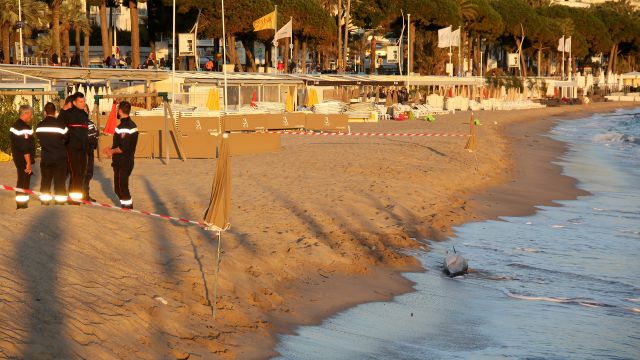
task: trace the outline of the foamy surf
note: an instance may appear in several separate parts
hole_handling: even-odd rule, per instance
[[[532,248],[516,247],[515,250],[523,251],[525,252],[536,253],[540,252],[537,250]]]
[[[610,305],[604,304],[591,299],[577,298],[557,297],[535,296],[531,296],[513,293],[503,288],[502,291],[509,297],[520,300],[535,301],[549,302],[554,303],[573,304],[577,304],[586,307],[613,307]]]

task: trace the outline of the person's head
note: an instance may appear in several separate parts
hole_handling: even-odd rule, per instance
[[[118,107],[118,118],[128,118],[131,110],[131,105],[130,103],[126,101],[121,101]]]
[[[21,105],[19,108],[19,118],[26,123],[29,124],[31,123],[33,116],[33,111],[30,105]]]
[[[66,97],[64,104],[62,107],[62,110],[66,110],[70,109],[73,105],[74,95],[70,95]]]
[[[47,102],[44,107],[44,112],[46,116],[55,116],[56,111],[56,107],[54,103],[51,102]]]
[[[80,109],[84,109],[84,108],[86,104],[86,100],[84,94],[80,92],[75,92],[77,93],[73,94],[74,99],[73,100],[73,104],[76,108]]]

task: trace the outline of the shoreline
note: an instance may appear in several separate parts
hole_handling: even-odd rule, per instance
[[[491,180],[486,184],[466,193],[463,198],[469,204],[462,212],[463,217],[451,223],[441,236],[428,240],[445,241],[456,236],[452,228],[471,222],[479,222],[498,219],[502,216],[521,217],[531,215],[538,211],[537,206],[562,206],[556,201],[571,200],[591,193],[578,188],[576,179],[562,174],[562,167],[554,162],[567,152],[567,143],[550,138],[549,131],[561,121],[579,119],[597,113],[607,113],[622,108],[630,108],[639,106],[620,103],[598,103],[585,106],[556,108],[553,114],[548,114],[534,123],[528,121],[540,115],[530,110],[517,111],[518,118],[506,124],[499,124],[497,134],[507,142],[506,151],[512,162],[506,166],[504,174]],[[428,271],[420,266],[409,271],[393,269],[391,274],[386,274],[382,287],[389,291],[386,296],[352,304],[341,304],[323,314],[316,316],[309,322],[305,322],[304,326],[317,325],[326,319],[351,307],[366,303],[382,301],[391,301],[394,297],[415,291],[412,282],[401,274]],[[274,329],[277,335],[295,334],[295,326],[287,325],[280,330]],[[390,279],[400,280],[393,286],[388,288]],[[264,358],[280,355],[275,351],[276,342],[273,348],[274,353]],[[553,188],[545,186],[549,181],[557,186]],[[524,188],[537,190],[523,192]],[[454,207],[453,211],[459,211],[460,207]],[[565,113],[559,109],[571,110]],[[380,287],[380,281],[373,281]],[[529,113],[522,117],[521,112]],[[371,278],[380,275],[372,274]]]
[[[403,250],[427,247],[422,239],[443,240],[455,235],[451,229],[461,223],[535,211],[535,206],[581,195],[575,189],[575,180],[560,176],[560,166],[549,164],[565,152],[564,145],[545,136],[549,128],[564,115],[579,117],[624,107],[625,103],[605,103],[582,106],[501,112],[481,112],[476,114],[483,124],[478,130],[478,158],[463,149],[466,138],[418,137],[409,139],[375,138],[282,137],[282,149],[274,153],[232,157],[232,230],[224,234],[216,320],[212,318],[216,247],[210,233],[192,227],[90,207],[43,207],[34,203],[27,211],[16,211],[12,195],[0,197],[1,229],[0,260],[0,307],[0,332],[15,334],[0,340],[0,353],[10,357],[59,358],[227,358],[262,359],[274,356],[279,334],[294,333],[297,326],[316,324],[338,312],[361,303],[389,300],[414,288],[402,273],[424,271],[417,260]],[[155,160],[137,160],[131,182],[137,209],[198,219],[209,196],[215,165],[213,160],[174,161],[169,167]],[[352,131],[467,133],[469,128],[469,112],[440,116],[435,123],[417,121],[353,124]],[[110,162],[98,161],[91,193],[100,202],[114,201]],[[527,197],[520,190],[549,182],[551,172],[558,191],[542,188]],[[10,181],[16,178],[12,164],[0,164],[0,178]]]

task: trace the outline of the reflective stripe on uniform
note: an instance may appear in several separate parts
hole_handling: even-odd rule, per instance
[[[120,128],[116,128],[115,131],[118,134],[132,134],[138,132],[138,129],[136,128],[128,129],[124,128],[118,129]]]
[[[68,132],[68,128],[65,127],[64,129],[56,127],[40,127],[36,129],[36,133],[58,133],[63,135],[67,133]]]
[[[75,193],[71,192],[73,193],[69,193],[69,197],[73,200],[77,201],[82,200],[83,196],[83,194],[81,193]]]
[[[133,201],[132,203],[132,199],[128,199],[130,200],[120,200],[121,205],[132,205]]]
[[[54,196],[56,202],[66,202],[68,198],[67,196],[56,195],[55,198]]]
[[[31,129],[18,130],[12,127],[10,128],[10,132],[18,136],[28,135],[32,135],[33,134],[33,130]]]
[[[16,195],[15,200],[16,198],[16,202],[28,202],[29,200],[29,195]]]
[[[49,194],[41,194],[40,196],[40,200],[43,201],[47,202],[53,200],[53,196]]]

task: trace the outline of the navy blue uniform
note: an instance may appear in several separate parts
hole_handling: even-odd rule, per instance
[[[35,142],[31,126],[20,119],[18,119],[10,128],[11,149],[13,160],[17,170],[17,188],[30,189],[31,174],[26,174],[27,162],[24,155],[29,154],[31,164],[35,164]],[[17,191],[16,196],[17,209],[26,208],[29,200],[29,195]]]
[[[41,184],[40,191],[42,194],[40,198],[45,203],[55,199],[56,204],[64,204],[67,200],[66,178],[67,176],[67,153],[66,144],[68,137],[68,129],[64,120],[56,118],[52,116],[47,116],[36,126],[36,132],[42,149],[41,154],[40,166],[41,172]],[[51,190],[52,182],[54,187],[54,191],[52,196]]]
[[[131,208],[133,203],[129,188],[129,178],[134,167],[135,152],[138,139],[138,130],[136,124],[128,117],[121,119],[120,123],[115,130],[113,141],[112,149],[119,148],[123,153],[113,155],[112,160],[112,166],[114,170],[114,189],[120,200],[121,206]]]
[[[90,181],[92,180],[94,172],[94,167],[95,151],[98,146],[98,140],[99,132],[97,127],[93,121],[89,120],[88,123],[88,140],[87,147],[88,145],[87,156],[87,164],[85,174],[83,181],[83,193],[84,199],[91,199],[90,194]]]
[[[64,121],[69,130],[69,136],[67,146],[68,167],[70,175],[69,192],[69,197],[73,200],[81,200],[83,196],[83,185],[88,159],[87,155],[88,149],[88,134],[89,120],[88,115],[85,111],[73,106],[71,109],[61,112],[58,118]]]

